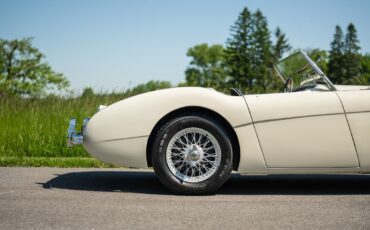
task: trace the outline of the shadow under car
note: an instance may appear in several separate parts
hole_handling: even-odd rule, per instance
[[[232,174],[230,178],[215,194],[232,195],[238,194],[239,195],[340,195],[363,194],[370,194],[370,175],[352,175],[347,174],[343,175],[271,175],[255,176]],[[160,194],[164,195],[172,193],[162,185],[153,172],[119,171],[88,171],[84,172],[74,172],[58,175],[54,178],[44,183],[39,183],[46,189],[56,188],[63,189],[104,192],[126,192],[152,194]]]

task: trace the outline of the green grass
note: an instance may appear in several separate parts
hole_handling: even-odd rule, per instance
[[[83,118],[92,116],[96,112],[98,104],[109,104],[127,97],[123,94],[105,94],[103,95],[91,95],[87,97],[68,98],[50,97],[35,99],[29,99],[12,97],[0,100],[0,166],[63,167],[111,167],[111,165],[104,163],[90,157],[86,151],[82,146],[78,146],[71,148],[66,148],[66,134],[70,117],[76,117],[79,122],[79,127]]]
[[[49,96],[41,98],[7,97],[0,97],[0,166],[39,166],[62,167],[108,167],[112,166],[90,158],[90,156],[82,146],[78,146],[71,148],[66,148],[66,137],[69,120],[73,117],[77,118],[78,123],[77,127],[81,127],[83,118],[90,117],[97,111],[97,107],[101,104],[108,105],[134,95],[163,88],[167,88],[171,86],[170,82],[151,81],[120,93],[106,93],[94,94],[91,90],[87,90],[80,96],[71,96],[67,97]]]
[[[109,95],[93,95],[89,97],[68,98],[50,97],[39,99],[9,98],[0,100],[0,157],[88,157],[87,152],[80,146],[73,148],[66,148],[66,135],[70,117],[76,117],[79,122],[78,126],[80,126],[83,118],[92,116],[96,112],[98,104],[110,104],[124,98],[126,95],[111,94]]]
[[[13,166],[30,167],[54,167],[71,168],[69,167],[76,168],[103,168],[114,167],[113,165],[107,164],[95,159],[86,157],[0,157],[0,166],[2,167],[6,166],[7,167]]]

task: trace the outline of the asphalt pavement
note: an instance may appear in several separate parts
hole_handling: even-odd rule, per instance
[[[164,188],[151,170],[103,169],[20,168],[5,168],[0,168],[0,229],[164,229],[370,229],[370,175],[340,175],[250,176],[242,176],[234,173],[229,180],[216,194],[203,196],[177,196]]]

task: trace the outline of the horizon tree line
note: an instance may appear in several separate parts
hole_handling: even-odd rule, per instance
[[[259,9],[255,12],[250,12],[246,6],[241,12],[235,22],[230,29],[230,36],[227,40],[225,45],[217,44],[213,45],[209,45],[205,43],[193,46],[188,50],[187,54],[191,59],[189,65],[185,71],[185,82],[181,85],[212,87],[221,90],[232,87],[238,87],[249,93],[253,93],[276,92],[281,90],[282,84],[274,75],[273,64],[283,57],[289,51],[292,53],[297,51],[297,49],[293,50],[286,36],[279,27],[275,29],[273,36],[275,36],[275,43],[271,39],[271,32],[269,31],[267,19]],[[329,52],[319,49],[306,50],[308,54],[335,84],[353,84],[370,85],[370,55],[361,55],[359,41],[357,35],[357,31],[353,23],[349,23],[346,33],[344,35],[342,29],[338,24],[335,28],[333,40],[331,43]]]
[[[210,87],[223,91],[232,87],[238,87],[246,93],[261,93],[281,91],[282,83],[274,74],[273,64],[283,57],[287,52],[294,52],[298,50],[292,48],[284,32],[278,26],[272,33],[269,28],[267,19],[259,9],[252,13],[247,7],[244,7],[231,27],[229,37],[224,45],[220,44],[210,45],[206,43],[199,44],[189,48],[186,54],[191,60],[185,71],[185,81],[177,86],[191,86]],[[70,84],[67,78],[61,73],[54,72],[45,60],[45,55],[32,45],[32,38],[9,40],[0,39],[0,98],[7,96],[18,96],[35,97],[47,95],[56,91],[67,91]],[[361,48],[354,23],[349,23],[345,34],[340,26],[336,25],[329,51],[318,49],[307,50],[308,54],[335,84],[351,84],[370,85],[370,54],[361,54]],[[128,90],[129,95],[173,86],[167,81],[150,81]],[[87,87],[82,96],[94,94],[93,90]]]

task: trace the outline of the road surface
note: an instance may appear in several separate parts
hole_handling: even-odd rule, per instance
[[[162,229],[353,229],[370,229],[370,175],[357,175],[315,176],[311,175],[293,176],[241,176],[234,173],[228,182],[214,195],[200,196],[176,196],[162,186],[151,170],[144,171],[116,169],[69,169],[47,168],[6,168],[0,168],[0,229]]]

